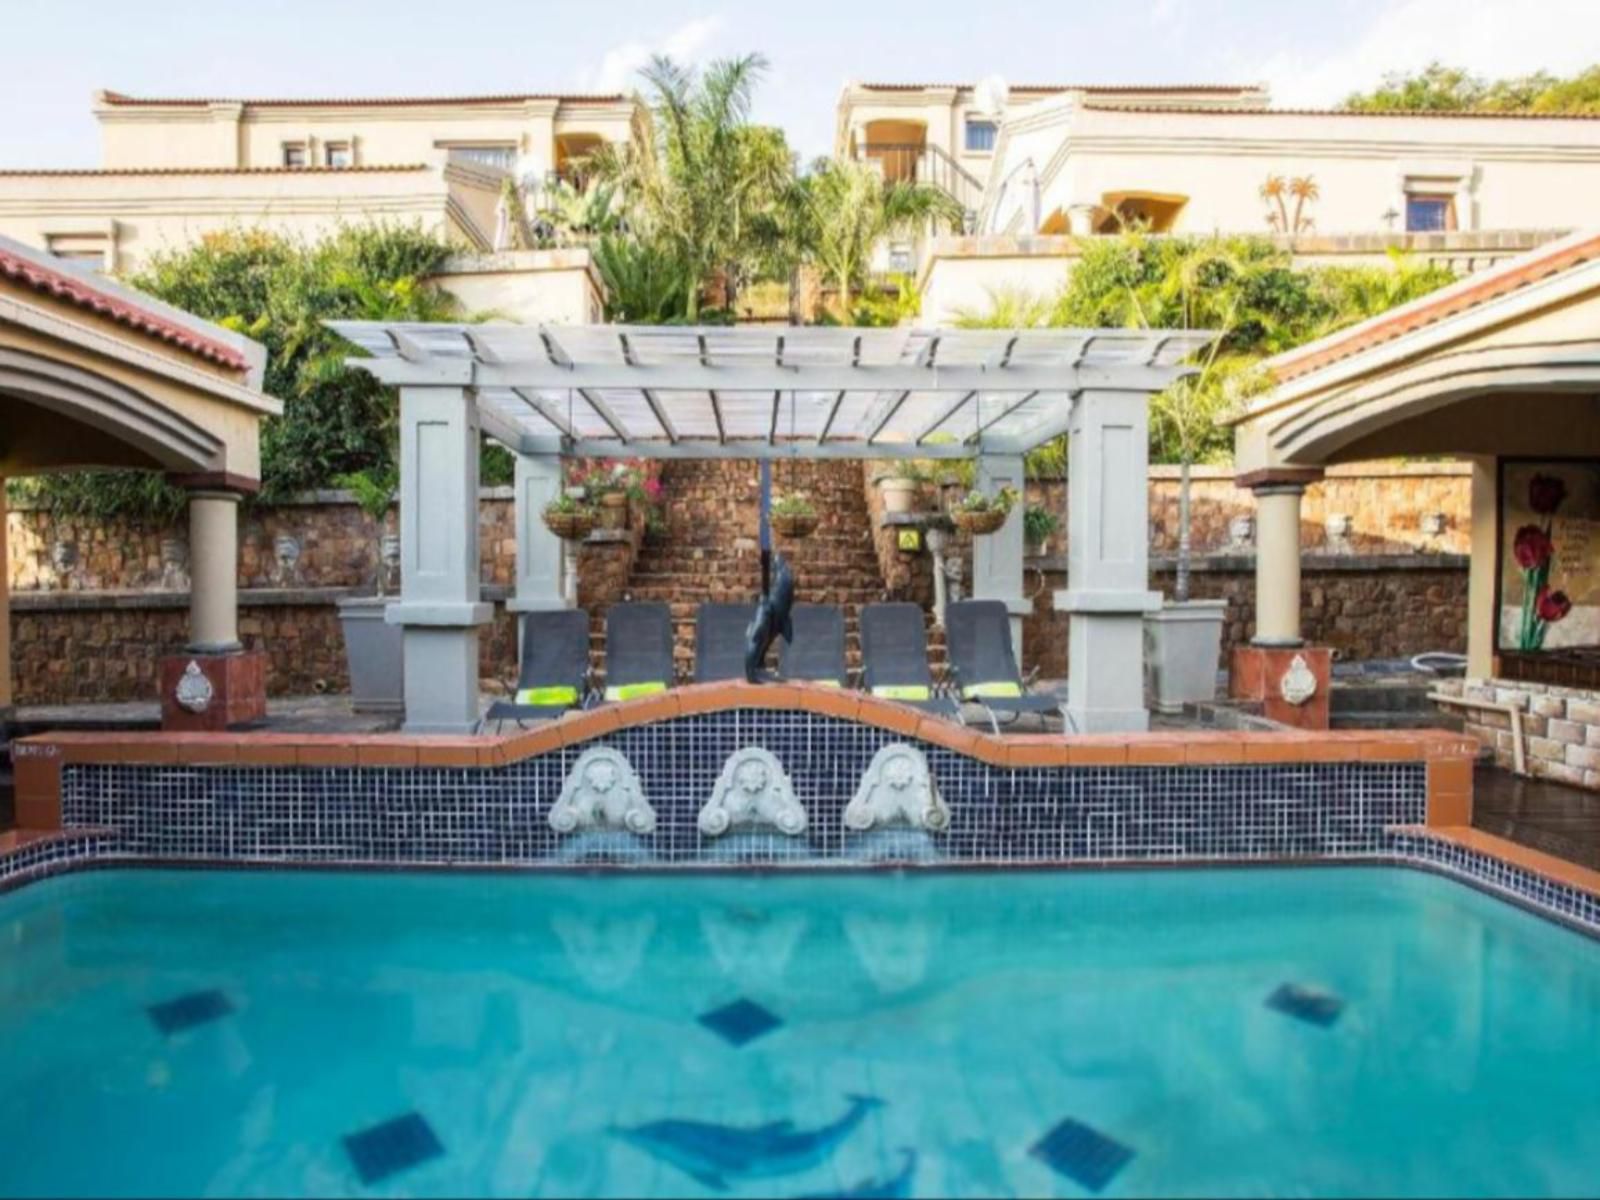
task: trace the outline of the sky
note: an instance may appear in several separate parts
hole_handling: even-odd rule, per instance
[[[98,137],[89,104],[96,88],[158,96],[336,96],[628,90],[637,84],[637,68],[657,51],[691,62],[756,51],[771,62],[757,100],[756,119],[781,126],[805,157],[829,152],[838,93],[846,81],[972,82],[996,76],[1010,83],[1267,83],[1277,104],[1323,106],[1377,82],[1385,72],[1417,68],[1433,58],[1496,77],[1544,69],[1565,74],[1600,60],[1600,0],[1117,0],[983,0],[923,0],[916,4],[834,0],[683,0],[562,0],[265,0],[140,0],[0,0],[0,36],[9,51],[0,81],[0,167],[88,167],[98,165]]]

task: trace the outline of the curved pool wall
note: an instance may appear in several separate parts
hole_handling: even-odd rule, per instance
[[[0,887],[86,863],[135,860],[162,863],[616,869],[987,867],[1378,860],[1405,862],[1456,876],[1584,928],[1600,931],[1600,904],[1586,881],[1507,861],[1497,845],[1468,844],[1472,742],[1442,731],[1346,734],[1176,734],[1086,738],[988,735],[894,704],[804,687],[756,688],[718,685],[592,710],[512,736],[458,739],[391,736],[59,734],[30,739],[18,745],[19,814],[41,835],[0,851]],[[806,815],[806,831],[795,837],[758,824],[714,836],[701,826],[702,811],[737,754],[753,746],[768,752]],[[842,815],[881,750],[909,746],[924,761],[948,816],[934,828],[908,828],[903,821],[864,832],[847,828]],[[648,824],[559,830],[550,818],[579,759],[599,746],[618,752],[652,812]]]

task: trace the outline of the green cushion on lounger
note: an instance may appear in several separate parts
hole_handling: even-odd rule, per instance
[[[515,693],[515,700],[518,705],[543,707],[573,706],[578,702],[578,689],[570,686],[523,687]]]
[[[931,698],[931,689],[924,685],[880,685],[872,688],[872,694],[878,697],[892,700],[915,701],[925,701]]]
[[[664,682],[655,681],[607,687],[605,691],[605,699],[609,701],[623,701],[663,693],[668,689]]]
[[[1018,682],[997,681],[995,682],[974,684],[963,689],[963,697],[969,699],[1002,698],[1018,698],[1024,694]]]

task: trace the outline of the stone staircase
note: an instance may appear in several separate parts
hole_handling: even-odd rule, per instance
[[[676,634],[675,659],[681,681],[693,679],[694,619],[701,602],[754,602],[760,595],[758,463],[748,460],[687,460],[668,462],[663,477],[665,527],[647,535],[624,592],[626,600],[666,602],[671,606]],[[795,574],[797,603],[833,603],[845,609],[848,662],[853,672],[859,668],[858,615],[861,605],[885,599],[885,587],[874,550],[860,463],[845,460],[774,463],[774,492],[805,492],[816,506],[822,522],[811,536],[803,540],[774,539],[774,548],[785,556]],[[591,655],[597,679],[604,678],[604,613],[595,613],[591,634]],[[943,658],[942,631],[930,631],[934,668],[937,673]]]
[[[1358,730],[1444,728],[1460,731],[1463,723],[1460,715],[1442,712],[1427,696],[1438,684],[1437,678],[1409,675],[1380,680],[1335,679],[1329,694],[1331,728]]]

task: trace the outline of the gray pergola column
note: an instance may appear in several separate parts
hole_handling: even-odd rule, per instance
[[[463,387],[428,386],[401,388],[400,427],[402,582],[400,601],[388,607],[387,621],[404,627],[406,731],[469,733],[478,722],[478,627],[490,621],[493,607],[480,600],[478,509],[480,433],[476,402]]]
[[[1143,617],[1161,606],[1161,595],[1148,586],[1148,419],[1146,395],[1135,392],[1083,391],[1074,402],[1069,424],[1068,589],[1055,593],[1055,609],[1069,613],[1068,731],[1084,733],[1142,731],[1149,727],[1144,698]]]
[[[984,455],[977,458],[976,487],[987,494],[997,493],[1002,487],[1012,487],[1020,498],[1002,528],[990,535],[973,538],[973,598],[1001,600],[1009,611],[1013,648],[1019,667],[1023,660],[1023,618],[1032,611],[1032,603],[1023,596],[1023,575],[1025,496],[1024,460],[1021,455]]]
[[[514,612],[543,611],[567,607],[564,573],[566,559],[563,542],[543,524],[542,513],[546,505],[558,498],[562,488],[562,459],[556,455],[531,455],[518,453],[515,458],[514,501],[516,535],[515,594],[506,606]]]

